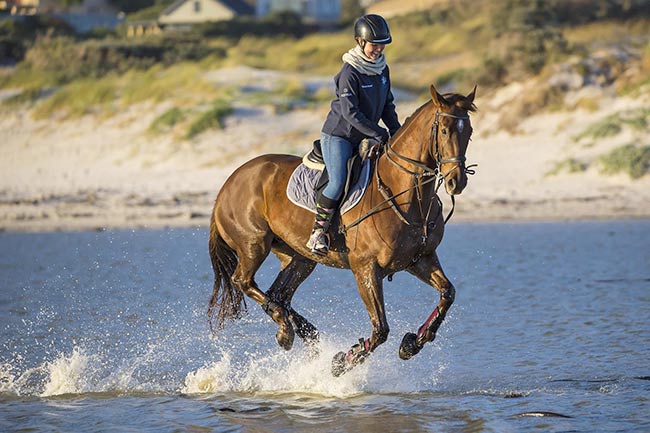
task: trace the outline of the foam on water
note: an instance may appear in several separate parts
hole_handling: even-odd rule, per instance
[[[362,393],[367,382],[368,366],[362,365],[342,377],[334,378],[331,373],[331,359],[338,349],[330,343],[321,343],[318,355],[312,355],[305,349],[289,352],[278,351],[259,357],[252,357],[238,364],[233,363],[231,355],[226,352],[221,352],[221,359],[187,374],[181,392],[188,394],[233,392],[294,393],[314,394],[330,397],[347,397]]]

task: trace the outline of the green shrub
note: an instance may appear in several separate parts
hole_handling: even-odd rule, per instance
[[[577,173],[586,171],[589,166],[589,164],[574,158],[569,158],[565,160],[556,163],[553,169],[546,173],[546,176],[553,176],[563,172],[572,173]]]
[[[82,77],[78,70],[79,57],[78,52],[79,47],[73,38],[67,37],[43,37],[37,39],[33,46],[25,53],[25,58],[21,65],[26,69],[44,74],[50,75],[54,84],[58,84],[68,82],[74,79]]]
[[[609,137],[616,136],[623,130],[619,120],[615,117],[610,116],[602,121],[591,125],[585,129],[585,131],[573,137],[573,141],[579,141],[585,138],[590,138],[596,140]]]
[[[491,55],[484,58],[481,70],[477,80],[482,86],[489,87],[495,87],[501,85],[506,81],[507,73],[507,66],[504,59],[497,56]]]
[[[192,121],[186,134],[186,139],[191,139],[209,129],[219,129],[223,128],[223,119],[228,115],[232,113],[233,109],[232,105],[229,102],[219,99],[212,104],[211,108],[201,114],[193,121]]]
[[[217,58],[225,56],[226,51],[223,47],[206,44],[198,38],[162,38],[139,41],[91,40],[79,42],[69,37],[54,37],[46,36],[38,38],[31,48],[26,52],[24,60],[20,65],[22,71],[48,76],[48,82],[54,85],[68,83],[76,79],[93,78],[100,78],[110,74],[122,74],[134,69],[146,70],[156,65],[168,66],[187,61],[195,62],[210,56]]]
[[[65,118],[79,117],[88,114],[103,111],[112,103],[117,99],[116,89],[113,83],[105,80],[98,81],[90,79],[76,81],[60,88],[49,97],[40,101],[36,106],[33,114],[35,118],[40,119],[49,117],[56,112],[60,113]]]
[[[38,15],[15,17],[3,17],[0,21],[0,63],[18,62],[22,60],[27,50],[36,38],[40,35],[46,34],[50,36],[74,36],[75,32],[67,23],[55,17],[43,14]]]
[[[641,108],[641,109],[622,112],[619,116],[621,120],[621,122],[629,126],[633,129],[639,131],[646,131],[650,125],[650,108]]]
[[[151,124],[148,130],[153,133],[162,133],[166,132],[181,122],[186,119],[186,113],[182,110],[176,107],[173,107],[162,114],[155,119]]]
[[[579,141],[585,138],[596,140],[609,137],[616,136],[623,130],[623,126],[626,125],[637,131],[646,131],[650,123],[650,108],[642,108],[640,109],[623,111],[607,117],[600,121],[591,124],[581,133],[573,137],[573,141]]]
[[[608,174],[627,173],[633,179],[638,179],[650,172],[650,146],[636,146],[632,144],[628,144],[617,148],[606,154],[599,157],[598,161],[604,174]]]

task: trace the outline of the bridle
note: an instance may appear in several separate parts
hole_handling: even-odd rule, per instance
[[[467,174],[471,175],[476,172],[472,169],[475,165],[467,167],[463,166],[467,158],[463,155],[459,155],[442,160],[440,149],[438,134],[440,122],[440,117],[449,117],[461,121],[469,121],[469,115],[462,116],[436,111],[434,120],[431,125],[427,151],[435,162],[435,167],[430,167],[419,160],[415,160],[397,152],[390,141],[386,144],[385,154],[388,160],[395,166],[413,177],[413,186],[395,194],[391,193],[389,187],[385,185],[381,178],[378,167],[374,170],[378,188],[384,198],[384,200],[347,226],[341,225],[339,229],[339,233],[345,233],[351,228],[357,225],[370,216],[384,209],[384,204],[389,204],[402,222],[407,225],[412,225],[397,205],[395,199],[411,190],[415,189],[416,191],[423,228],[422,240],[423,246],[427,239],[429,230],[428,223],[434,199],[432,198],[425,212],[423,200],[423,186],[435,181],[434,194],[440,214],[442,210],[442,204],[437,193],[444,180],[456,169],[462,169]],[[455,198],[451,194],[452,208],[444,221],[445,225],[453,214],[455,206]],[[457,163],[454,167],[445,173],[442,172],[442,164]],[[412,170],[402,165],[402,161],[415,166],[417,170]]]
[[[436,111],[435,116],[430,129],[428,148],[428,152],[437,165],[432,168],[422,162],[405,156],[395,151],[390,141],[386,147],[386,155],[389,161],[400,169],[417,178],[431,176],[443,179],[460,166],[465,163],[466,159],[465,155],[460,155],[445,159],[441,158],[438,136],[439,122],[439,117],[448,117],[463,121],[469,121],[469,116],[458,116],[453,114]],[[399,164],[398,160],[403,160],[413,165],[422,170],[420,173],[408,169]],[[442,165],[449,163],[457,163],[457,166],[453,168],[446,173],[442,173]],[[436,190],[437,191],[440,185],[438,184]]]

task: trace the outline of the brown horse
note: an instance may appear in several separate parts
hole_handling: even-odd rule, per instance
[[[389,328],[386,318],[382,283],[384,278],[404,269],[439,291],[440,299],[435,309],[416,333],[407,333],[400,344],[399,357],[407,359],[419,352],[425,343],[432,341],[455,297],[455,289],[442,270],[435,250],[443,238],[444,222],[441,203],[437,191],[443,182],[449,195],[460,194],[467,183],[466,152],[472,132],[468,112],[475,111],[474,100],[476,88],[468,95],[450,94],[442,95],[431,85],[431,99],[410,116],[375,163],[373,179],[361,201],[339,219],[339,233],[333,235],[329,252],[325,257],[314,254],[305,246],[313,224],[313,214],[291,203],[285,193],[290,176],[301,161],[300,157],[288,155],[264,155],[249,161],[240,167],[227,179],[217,197],[211,218],[209,248],[215,279],[208,315],[211,323],[216,319],[216,328],[222,328],[226,319],[239,318],[245,305],[243,294],[253,299],[279,326],[276,336],[277,343],[287,351],[292,347],[295,333],[309,344],[318,341],[318,330],[291,307],[291,301],[299,285],[310,275],[317,263],[352,270],[372,324],[372,336],[368,339],[362,339],[346,353],[340,352],[333,358],[332,373],[337,376],[356,366],[388,338]],[[281,260],[281,271],[266,294],[258,288],[254,276],[271,251]]]

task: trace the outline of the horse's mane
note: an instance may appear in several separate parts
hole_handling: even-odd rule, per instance
[[[455,105],[468,111],[475,112],[477,108],[474,103],[469,101],[466,96],[456,93],[447,93],[442,95],[447,103],[450,105]],[[409,116],[407,118],[395,137],[396,139],[408,130],[411,125],[422,111],[430,105],[433,104],[433,100],[429,100],[419,107]]]

